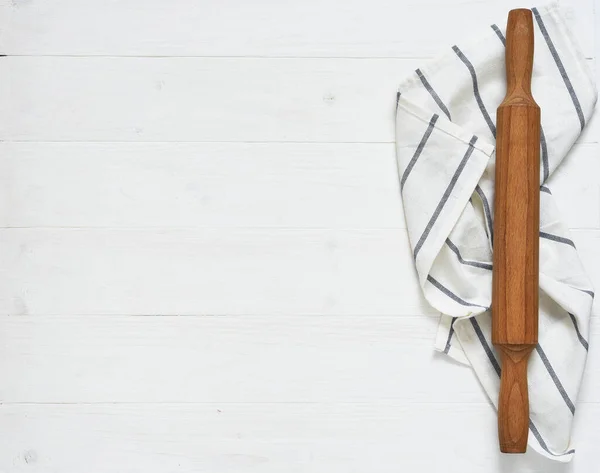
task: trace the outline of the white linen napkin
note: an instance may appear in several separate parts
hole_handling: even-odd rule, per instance
[[[437,349],[460,361],[471,365],[492,402],[497,407],[501,366],[491,341],[491,294],[496,110],[505,95],[505,18],[475,42],[455,45],[438,58],[418,69],[398,88],[396,120],[396,143],[400,183],[407,226],[420,285],[428,302],[442,314],[435,344]],[[572,37],[557,3],[534,9],[535,47],[532,92],[542,111],[541,160],[540,293],[539,342],[529,361],[530,426],[529,445],[546,457],[566,463],[575,452],[570,439],[575,406],[587,357],[590,315],[594,294],[568,230],[562,221],[546,181],[567,154],[593,113],[597,97],[595,84],[585,59]]]

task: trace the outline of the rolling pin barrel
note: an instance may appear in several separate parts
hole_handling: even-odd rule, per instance
[[[507,453],[522,453],[526,450],[529,427],[529,404],[527,382],[527,364],[529,356],[537,343],[538,332],[539,268],[540,111],[531,94],[531,80],[533,64],[534,39],[532,14],[530,10],[518,9],[509,12],[506,37],[506,60],[507,94],[497,111],[497,133],[493,259],[492,341],[500,354],[502,369],[498,409],[498,426],[500,450]]]

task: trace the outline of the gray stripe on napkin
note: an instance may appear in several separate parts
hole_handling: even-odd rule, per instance
[[[543,181],[541,182],[546,182],[549,176],[549,168],[548,155],[546,139],[544,133],[543,128],[540,123],[540,130],[541,152],[542,161],[543,177]]]
[[[579,119],[581,129],[582,131],[585,125],[585,120],[580,103],[571,82],[557,51],[541,17],[537,8],[532,8],[532,11],[541,32],[553,58],[558,68],[572,101]]]
[[[432,132],[436,122],[439,117],[437,114],[434,114],[431,119],[427,128],[413,156],[407,166],[403,174],[401,179],[400,186],[401,191],[402,191],[407,178],[412,170],[423,150]]]
[[[573,324],[576,331],[577,336],[580,342],[586,350],[587,352],[589,349],[589,345],[587,341],[582,335],[580,331],[575,317],[572,313],[568,313],[571,319]]]
[[[575,289],[585,293],[591,296],[593,300],[595,297],[595,293],[593,291],[579,288],[573,288]]]
[[[491,346],[487,342],[483,333],[475,317],[471,317],[470,320],[476,334],[479,340],[491,363],[499,377],[501,376],[501,368],[493,352]]]
[[[574,242],[570,239],[545,232],[540,231],[539,236],[540,234],[540,238],[544,238],[545,239],[550,240],[561,243],[566,244],[573,247],[574,248],[576,248]]]
[[[496,24],[492,24],[491,27],[497,35],[504,46],[506,46],[506,42],[505,38],[503,34],[499,28]]]
[[[573,415],[575,412],[575,407],[565,390],[557,375],[555,371],[551,365],[545,353],[541,347],[538,342],[535,348],[536,350],[558,390]]]
[[[489,203],[482,189],[478,184],[475,189],[475,190],[479,196],[482,203],[487,224],[490,241],[493,247],[493,223]]]
[[[463,306],[467,306],[480,307],[485,309],[489,309],[484,306],[466,301],[455,294],[430,275],[428,275],[427,280],[434,286],[447,296]]]
[[[419,68],[415,71],[422,83],[425,88],[439,107],[447,117],[451,121],[451,116],[448,109],[434,89],[432,87]]]
[[[572,449],[562,454],[556,454],[550,451],[547,445],[541,436],[538,430],[533,423],[531,419],[529,421],[529,426],[530,430],[538,441],[540,445],[545,451],[551,455],[556,457],[568,455],[575,453],[575,449]]]
[[[457,182],[464,168],[474,149],[474,145],[478,139],[477,136],[473,136],[470,141],[467,150],[455,172],[443,195],[418,242],[415,246],[414,253],[414,259],[416,259],[419,252],[432,229]]]
[[[454,324],[456,320],[456,318],[452,318],[452,321],[450,327],[446,344],[443,352],[447,354],[448,353],[451,346],[451,340],[454,333]]]
[[[472,79],[474,95],[481,112],[491,131],[495,139],[496,137],[496,128],[489,115],[481,97],[479,91],[478,81],[477,79],[476,72],[472,64],[459,48],[455,44],[452,48],[461,61],[465,64],[470,74]]]
[[[481,268],[481,269],[492,270],[492,264],[468,260],[464,260],[458,248],[448,239],[446,239],[446,243],[449,248],[455,253],[458,259],[461,264]]]

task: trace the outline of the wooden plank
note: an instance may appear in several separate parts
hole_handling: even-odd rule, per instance
[[[261,229],[243,228],[221,229],[74,229],[0,229],[0,314],[63,315],[81,314],[198,315],[411,315],[436,313],[424,300],[413,269],[413,261],[405,229],[343,230],[315,229]],[[600,274],[595,265],[600,231],[573,231],[574,237],[593,282],[599,287]]]
[[[404,215],[399,191],[394,146],[390,144],[237,143],[0,143],[0,227],[250,227],[323,228],[405,228]],[[577,145],[549,183],[570,228],[600,228],[600,167],[597,144]]]
[[[0,231],[0,263],[2,282],[0,286],[0,314],[154,314],[167,315],[194,314],[255,314],[266,315],[289,314],[373,314],[384,315],[433,313],[424,301],[413,270],[413,261],[405,230],[249,229],[206,229],[5,229]]]
[[[300,142],[373,142],[390,143],[394,141],[394,113],[396,90],[400,81],[423,62],[413,59],[277,59],[155,58],[5,57],[0,62],[0,96],[5,112],[0,115],[0,139],[8,141],[194,141],[260,142],[265,141]],[[588,134],[586,140],[593,142],[598,139]]]
[[[86,1],[76,0],[55,0],[51,2],[16,0],[2,0],[0,53],[11,55],[236,56],[289,57],[403,57],[430,56],[445,44],[454,44],[458,39],[474,37],[491,23],[505,23],[507,10],[523,5],[515,0],[478,0],[467,2],[446,2],[442,0],[412,0],[400,2],[385,0],[348,0],[341,9],[337,0],[279,1],[235,1],[221,2],[218,9],[210,1],[178,0],[164,2],[157,0]],[[586,56],[593,57],[593,0],[571,0],[575,11],[574,26],[582,42]]]
[[[404,471],[458,471],[466,473],[545,472],[559,472],[565,468],[530,451],[525,455],[501,455],[496,446],[495,414],[490,406],[479,404],[409,404],[383,402],[376,405],[350,404],[260,404],[112,405],[4,405],[0,410],[0,469],[9,472],[43,472],[80,473],[83,469],[88,473],[156,471],[198,472],[207,471],[214,473],[246,471],[269,473],[292,471],[299,473],[375,471],[385,473]],[[593,472],[597,464],[597,448],[599,404],[585,404],[578,411],[578,426],[575,431],[576,459],[569,472]]]
[[[404,215],[400,198],[394,144],[201,143],[0,143],[0,221],[2,226],[17,227],[242,227],[405,228]],[[590,172],[581,174],[590,181],[594,177]]]
[[[139,58],[7,57],[0,61],[0,97],[5,105],[5,111],[0,118],[0,138],[7,140],[46,141],[254,141],[393,142],[395,97],[398,83],[418,65],[415,59],[295,59]]]
[[[433,344],[438,322],[436,317],[288,317],[129,317],[78,317],[0,317],[0,375],[4,381],[0,389],[1,403],[22,402],[65,402],[76,403],[121,402],[368,402],[399,399],[423,402],[462,401],[485,402],[485,396],[470,369],[433,354]]]
[[[4,317],[0,318],[0,373],[3,383],[0,387],[1,403],[95,403],[210,402],[219,403],[242,402],[354,402],[377,403],[388,400],[429,403],[488,402],[471,368],[456,363],[432,351],[439,318],[423,316],[386,317],[344,316],[164,317],[100,316],[46,317]],[[600,361],[592,347],[584,384],[578,402],[600,402]],[[589,337],[591,347],[600,339],[600,323],[594,318]]]

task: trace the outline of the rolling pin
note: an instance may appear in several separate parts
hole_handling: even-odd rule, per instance
[[[498,428],[500,451],[507,453],[522,453],[526,451],[529,427],[529,405],[527,379],[527,365],[529,356],[537,343],[538,331],[540,158],[540,109],[531,94],[531,83],[534,49],[534,34],[532,12],[526,8],[509,11],[506,36],[506,65],[507,93],[497,112],[497,138],[495,176],[495,203],[493,257],[492,328],[492,342],[501,356],[501,378],[498,405]]]

